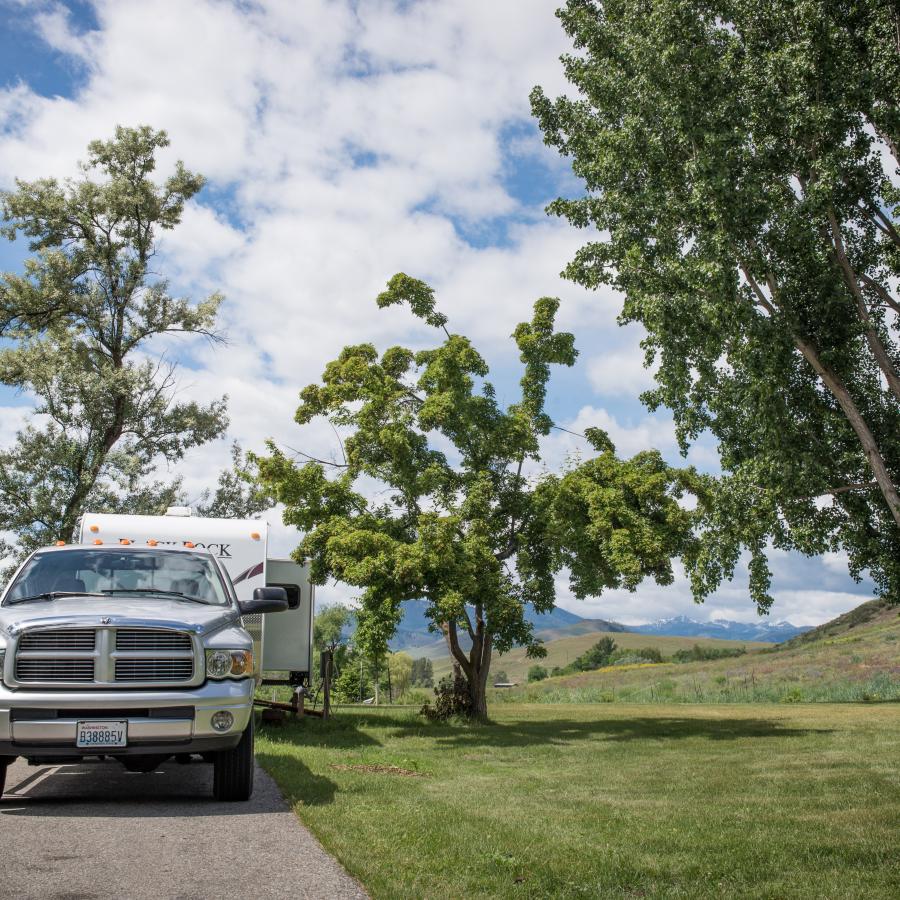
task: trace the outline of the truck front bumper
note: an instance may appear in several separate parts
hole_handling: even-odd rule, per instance
[[[70,691],[12,691],[0,686],[0,756],[41,756],[78,757],[82,756],[204,752],[234,747],[250,721],[255,683],[252,678],[238,681],[210,681],[196,689],[120,691],[92,690]],[[103,719],[127,721],[127,748],[76,748],[76,729],[78,721]],[[229,711],[233,717],[233,725],[224,733],[212,728],[212,716],[218,711]]]

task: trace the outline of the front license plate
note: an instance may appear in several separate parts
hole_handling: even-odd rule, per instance
[[[101,721],[95,722],[81,721],[77,723],[76,736],[76,747],[81,748],[94,748],[125,747],[127,743],[127,721]]]

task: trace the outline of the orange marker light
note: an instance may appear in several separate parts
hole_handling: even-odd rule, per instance
[[[147,539],[147,544],[152,547],[154,547],[158,545],[158,541],[154,539],[149,539],[148,541]]]
[[[194,542],[189,541],[185,541],[183,545],[187,548],[194,548],[195,546]]]
[[[65,541],[61,540],[59,540],[55,542],[56,547],[65,546]]]
[[[254,540],[259,540],[260,538],[260,533],[256,532],[251,532],[250,537]]]
[[[93,541],[94,545],[102,545],[103,543],[103,541],[102,540],[98,538]]]
[[[92,533],[97,533],[99,530],[99,526],[95,525],[91,525],[90,527],[89,525],[89,531]]]
[[[129,545],[133,542],[129,539],[125,538],[126,539],[120,539],[119,543],[123,545]]]

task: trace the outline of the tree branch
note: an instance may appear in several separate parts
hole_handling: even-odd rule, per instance
[[[881,284],[864,274],[860,274],[859,279],[863,284],[879,296],[882,301],[900,316],[900,305]]]
[[[853,268],[847,255],[839,224],[833,211],[830,207],[827,214],[832,237],[832,245],[837,262],[844,275],[844,279],[856,302],[858,315],[863,325],[868,345],[879,366],[884,374],[892,393],[900,402],[900,378],[882,343],[873,323]]]
[[[345,463],[342,464],[322,459],[308,454],[303,451],[293,448],[288,445],[284,445],[289,451],[308,460],[324,465],[331,466],[337,468],[349,468],[349,464]]]
[[[818,496],[831,495],[836,496],[842,494],[859,490],[866,490],[879,487],[877,481],[864,482],[826,489]]]

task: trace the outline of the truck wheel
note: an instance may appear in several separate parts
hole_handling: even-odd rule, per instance
[[[0,797],[2,797],[5,787],[5,782],[8,766],[14,761],[15,757],[0,757]]]
[[[214,763],[213,797],[219,801],[245,801],[249,799],[253,790],[254,766],[254,737],[253,720],[252,716],[236,748],[216,752]]]

